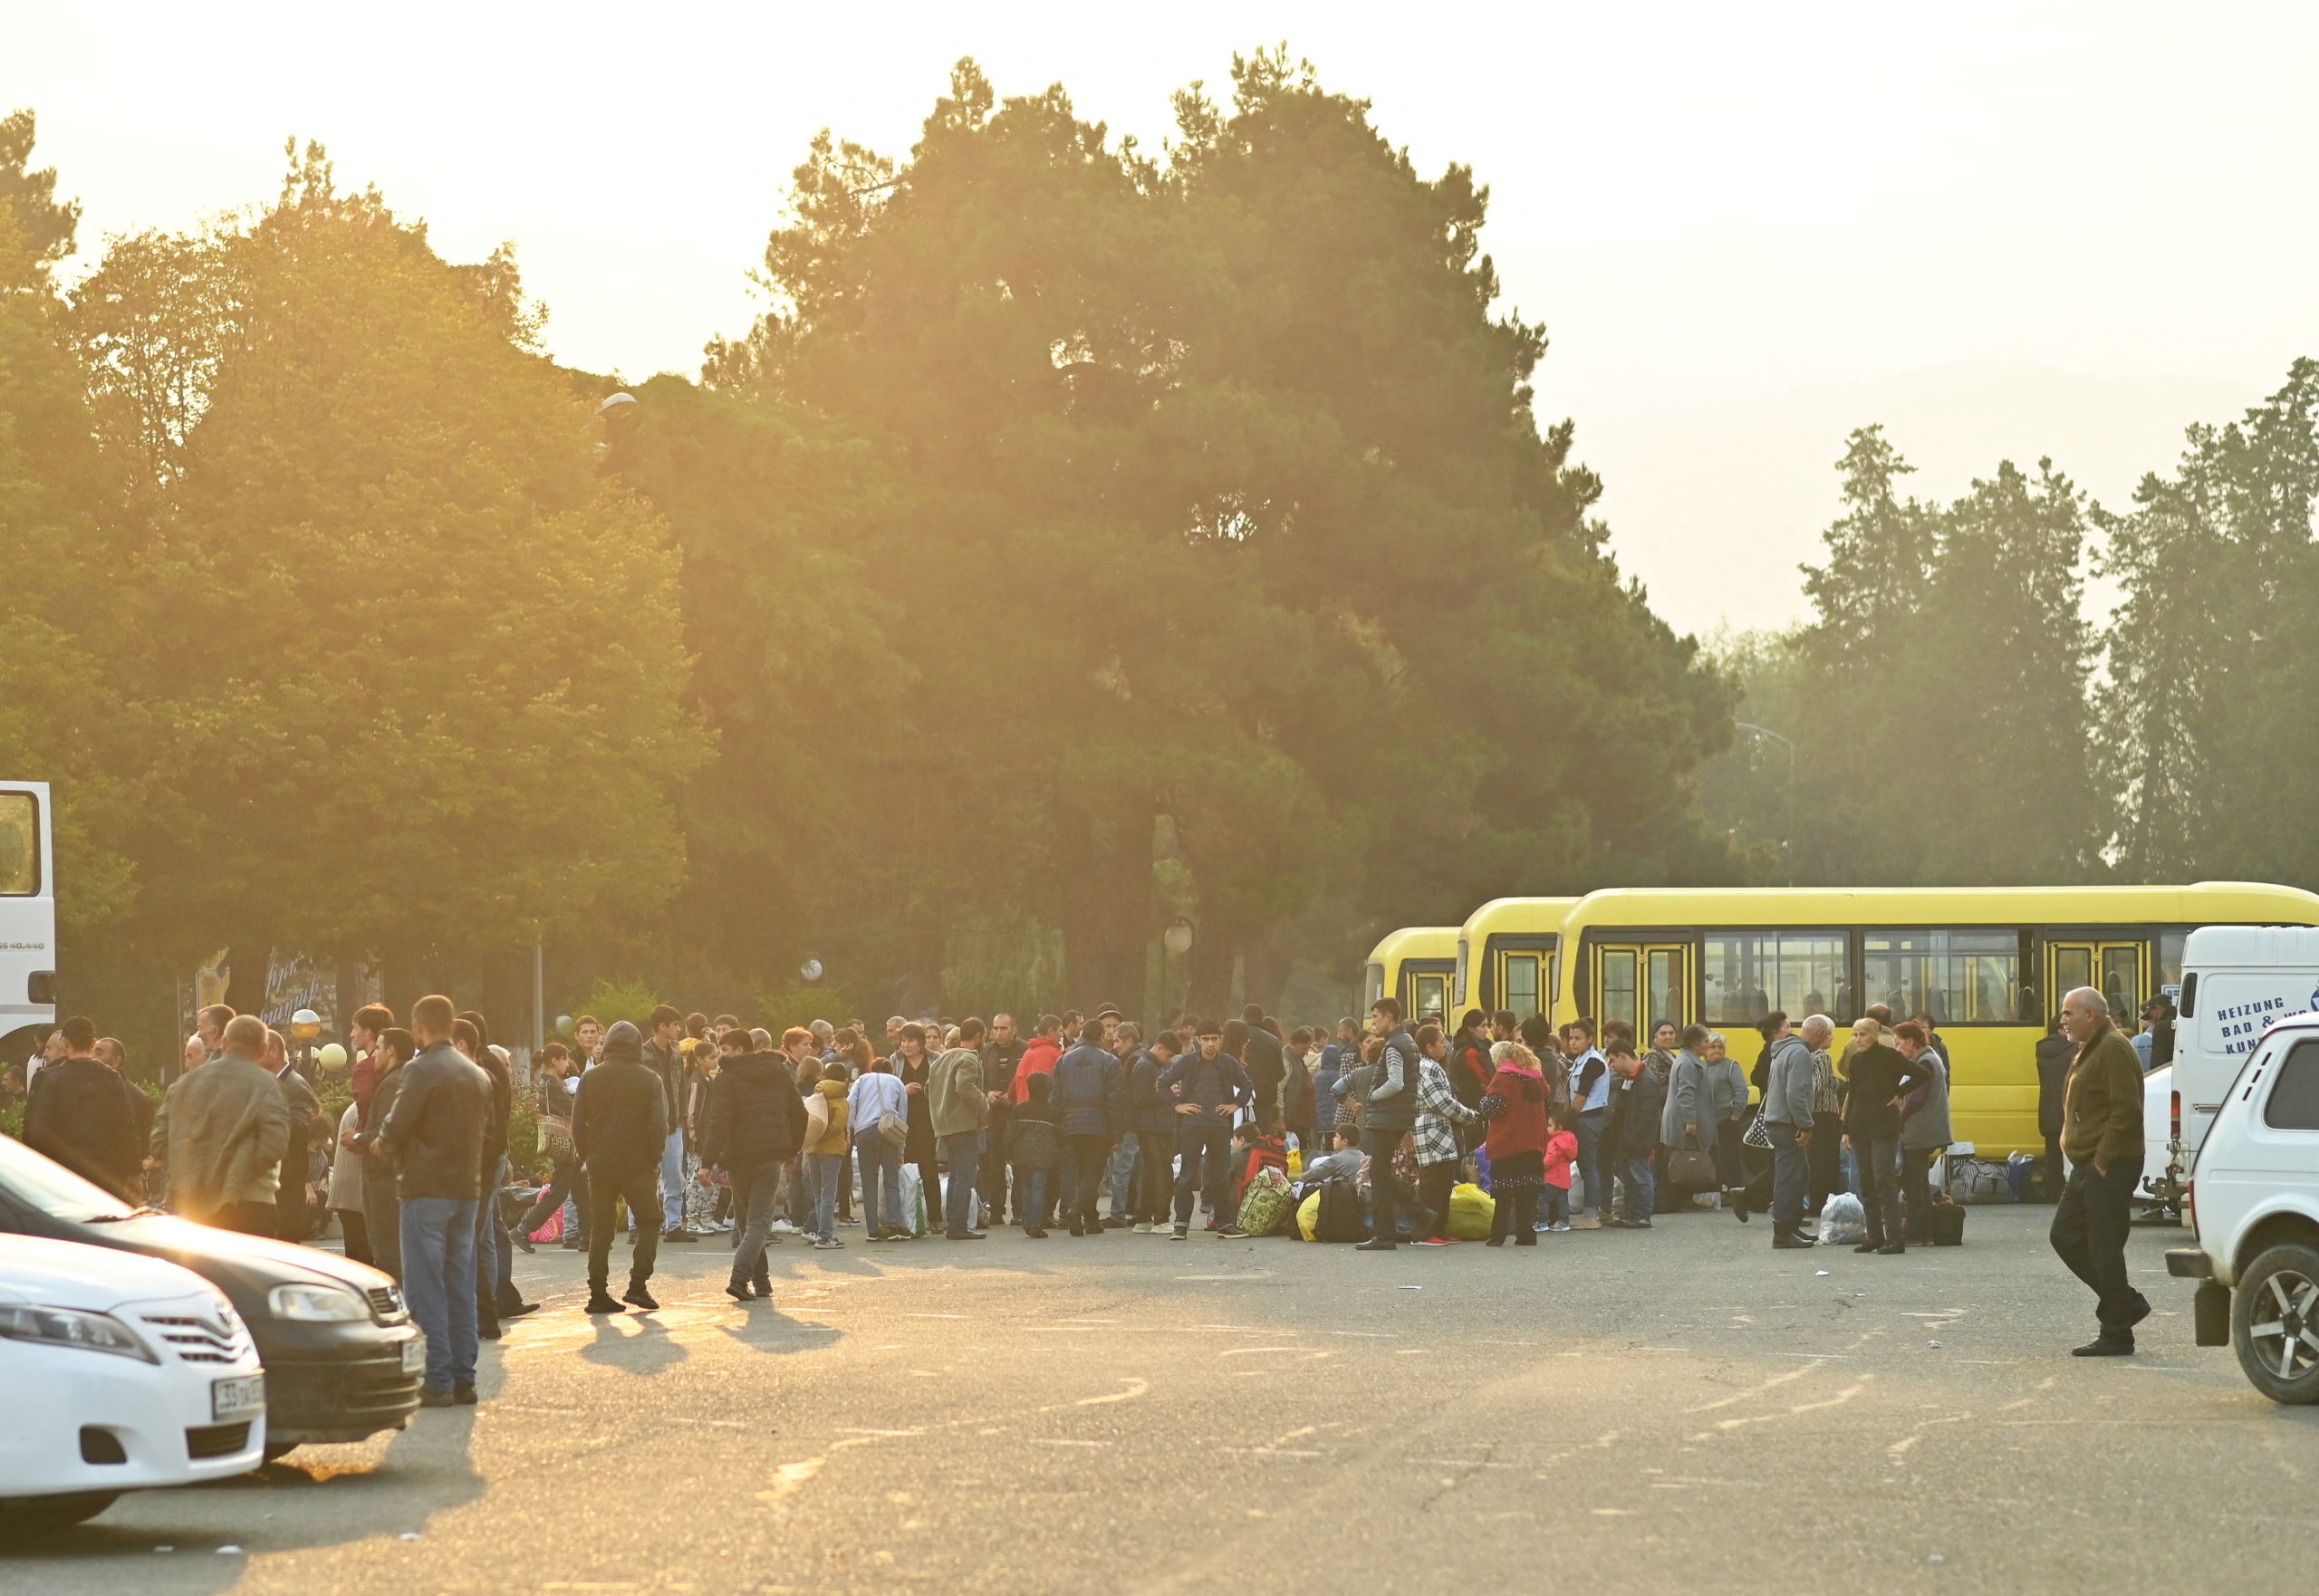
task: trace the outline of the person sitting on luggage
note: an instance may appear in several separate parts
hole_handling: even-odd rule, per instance
[[[1236,1127],[1233,1134],[1233,1163],[1232,1200],[1236,1209],[1258,1170],[1268,1166],[1286,1171],[1286,1149],[1285,1135],[1277,1124],[1269,1131],[1252,1120]]]
[[[1044,1239],[1055,1196],[1055,1174],[1061,1135],[1057,1112],[1051,1101],[1053,1076],[1047,1072],[1028,1074],[1023,1083],[1025,1096],[1011,1113],[1007,1152],[1016,1187],[1018,1217],[1028,1238]]]
[[[1306,1163],[1295,1190],[1300,1200],[1331,1179],[1342,1179],[1358,1184],[1362,1161],[1358,1128],[1349,1123],[1340,1123],[1331,1133],[1331,1150]]]

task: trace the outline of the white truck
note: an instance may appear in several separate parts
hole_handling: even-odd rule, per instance
[[[2240,1070],[2270,1026],[2288,1016],[2319,1010],[2319,928],[2228,926],[2199,928],[2186,937],[2172,1066],[2172,1090],[2179,1094],[2182,1158],[2188,1169]]]
[[[33,1035],[55,1024],[56,925],[50,792],[46,784],[0,779],[0,1067],[25,1062]]]
[[[2249,1380],[2279,1403],[2319,1404],[2319,1014],[2299,1012],[2265,1027],[2206,1117],[2191,1168],[2187,1209],[2195,1245],[2167,1250],[2169,1274],[2200,1282],[2194,1302],[2195,1338],[2199,1346],[2232,1345]],[[2204,1009],[2221,988],[2189,994],[2186,969],[2186,999]],[[2216,1014],[2239,1005],[2215,1003]]]

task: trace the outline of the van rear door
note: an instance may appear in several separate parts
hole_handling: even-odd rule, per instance
[[[2284,1019],[2319,1009],[2319,928],[2228,927],[2193,931],[2185,947],[2181,1014],[2178,1021],[2173,1084],[2182,1096],[2182,1137],[2186,1153],[2194,1155],[2244,1062],[2266,1031]]]

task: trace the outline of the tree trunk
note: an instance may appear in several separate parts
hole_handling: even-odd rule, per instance
[[[1236,966],[1242,947],[1237,928],[1214,921],[1199,925],[1189,957],[1190,971],[1186,1006],[1202,1019],[1220,1021],[1228,1018]]]
[[[1140,994],[1150,931],[1155,805],[1147,795],[1096,812],[1064,801],[1057,809],[1060,921],[1064,942],[1063,971],[1070,1004],[1091,1011],[1105,1003],[1125,1006]]]

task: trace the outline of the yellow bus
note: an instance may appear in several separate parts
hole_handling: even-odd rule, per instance
[[[1508,898],[1492,900],[1477,909],[1458,932],[1452,997],[1458,1018],[1469,1009],[1512,1011],[1519,1021],[1540,1014],[1555,1023],[1562,1015],[1554,1005],[1559,968],[1561,932],[1565,915],[1582,900],[1576,898]]]
[[[1366,966],[1362,1000],[1363,1011],[1387,995],[1397,997],[1411,1024],[1423,1017],[1439,1016],[1454,1026],[1449,1012],[1459,928],[1455,927],[1409,928],[1388,934],[1374,948]]]
[[[1950,1055],[1952,1134],[1987,1157],[2040,1150],[2034,1048],[2069,989],[2095,986],[2130,1031],[2141,1006],[2163,987],[2179,985],[2182,943],[2190,928],[2211,924],[2319,925],[2319,895],[2267,884],[2206,883],[2189,886],[1989,889],[1602,890],[1583,899],[1563,919],[1560,1014],[1632,1023],[1645,1046],[1657,1021],[1705,1024],[1726,1031],[1732,1056],[1752,1062],[1760,1043],[1746,1031],[1775,1007],[1797,1021],[1816,1011],[1846,1026],[1872,1004],[1888,1004],[1897,1018],[1922,1010],[1934,1015]]]

